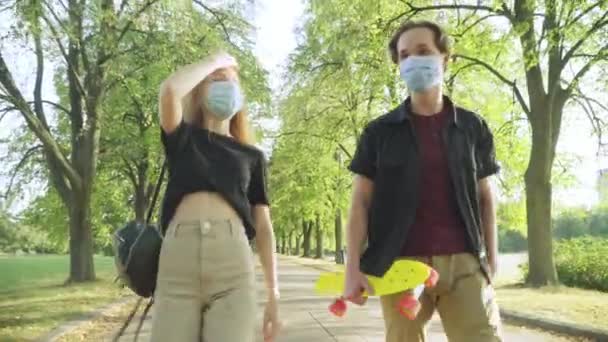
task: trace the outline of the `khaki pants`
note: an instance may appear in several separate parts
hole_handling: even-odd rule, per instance
[[[155,296],[151,341],[203,342],[249,342],[254,340],[256,312],[256,294],[253,256],[241,222],[226,220],[201,220],[192,222],[178,222],[170,224],[164,239],[161,250],[157,288]]]
[[[445,331],[450,342],[501,342],[499,309],[495,300],[493,289],[482,272],[478,260],[472,255],[468,253],[415,259],[429,264],[436,269],[439,274],[439,280],[435,288],[425,290],[420,297],[421,309],[416,319],[412,321],[400,315],[396,308],[397,304],[403,293],[381,296],[382,311],[384,316],[387,342],[421,342],[426,341],[426,325],[437,308]]]

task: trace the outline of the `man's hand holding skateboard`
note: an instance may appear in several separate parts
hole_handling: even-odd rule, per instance
[[[374,290],[368,281],[367,276],[361,272],[358,268],[351,268],[347,266],[346,275],[345,273],[344,291],[342,295],[342,298],[350,301],[356,304],[361,305],[365,304],[367,300],[367,296],[363,296],[364,292],[370,295],[374,295]]]
[[[380,296],[403,292],[403,297],[396,308],[400,313],[410,319],[414,319],[420,308],[419,298],[425,287],[435,287],[439,276],[435,270],[423,263],[411,260],[397,260],[382,278],[363,274],[357,267],[349,268],[344,271],[331,272],[322,274],[316,282],[316,291],[321,294],[340,295],[329,307],[330,312],[339,317],[343,316],[347,310],[346,301],[350,301],[359,305],[365,304],[367,297],[375,295]]]

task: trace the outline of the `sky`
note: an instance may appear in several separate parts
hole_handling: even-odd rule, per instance
[[[299,22],[304,9],[304,5],[302,0],[255,0],[255,10],[254,25],[256,29],[256,43],[254,52],[256,55],[260,64],[269,72],[269,81],[273,94],[279,94],[279,90],[282,82],[282,77],[287,60],[289,54],[296,48],[296,44],[294,32]],[[265,128],[274,131],[278,128],[279,124],[278,120],[266,119],[260,122]],[[261,147],[267,155],[271,155],[272,141],[266,139],[261,145]]]
[[[300,22],[302,13],[304,8],[302,0],[254,0],[255,6],[254,26],[256,27],[256,42],[255,53],[262,66],[269,71],[270,83],[274,93],[278,94],[282,75],[287,58],[296,46],[294,31]],[[608,163],[601,163],[595,155],[596,151],[597,141],[590,133],[590,126],[588,120],[578,112],[567,112],[564,116],[563,132],[558,145],[558,151],[570,153],[576,155],[579,160],[574,171],[578,182],[568,190],[556,190],[554,194],[556,199],[564,204],[575,205],[591,205],[596,202],[598,197],[595,187],[597,176],[597,170],[601,167],[607,167]],[[33,70],[34,60],[22,57],[30,55],[21,53],[21,49],[15,46],[4,46],[2,53],[9,62],[19,85],[27,94],[31,94],[31,85],[34,79]],[[0,139],[4,138],[20,121],[19,115],[13,115],[0,122]],[[4,34],[11,20],[7,18],[6,13],[0,13],[0,34]],[[50,85],[46,83],[44,93],[53,100],[54,92]],[[268,127],[276,127],[278,122],[270,120],[261,123]],[[4,189],[8,180],[0,178],[0,189]],[[0,143],[0,155],[6,153],[5,147]],[[263,149],[267,150],[269,146],[265,145]],[[50,72],[46,77],[50,80]]]
[[[304,6],[302,0],[255,0],[256,4],[256,17],[254,22],[257,30],[256,37],[256,45],[255,52],[260,62],[271,74],[271,85],[275,91],[280,85],[280,76],[284,65],[288,56],[296,46],[294,31],[303,12]]]

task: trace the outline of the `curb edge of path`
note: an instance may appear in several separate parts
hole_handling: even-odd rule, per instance
[[[73,332],[86,324],[99,318],[123,305],[125,305],[136,297],[129,295],[95,309],[67,322],[62,323],[58,326],[43,336],[34,340],[37,342],[52,342],[65,335]]]
[[[500,309],[500,311],[502,318],[510,322],[522,324],[528,326],[533,327],[552,332],[573,337],[582,337],[589,338],[595,341],[602,342],[608,341],[608,331],[599,329],[593,327],[569,323],[539,317],[534,315],[517,312],[510,310]]]
[[[595,341],[602,342],[608,341],[608,330],[603,330],[592,327],[543,318],[533,315],[504,309],[500,309],[501,317],[505,320],[513,323],[517,323],[547,331],[569,336],[574,337],[582,337],[589,338]],[[315,263],[310,263],[302,262],[301,257],[279,255],[280,259],[292,261],[302,266],[312,268],[326,272],[331,272],[335,270],[333,265],[320,263],[317,259],[309,259],[315,261]]]

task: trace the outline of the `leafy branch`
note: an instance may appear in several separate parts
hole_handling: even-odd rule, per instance
[[[608,26],[608,11],[606,11],[599,20],[596,21],[585,33],[580,36],[583,37],[579,40],[567,51],[562,60],[562,67],[566,65],[586,41],[588,41],[589,37],[599,30],[607,26]]]
[[[597,112],[594,107],[594,105],[600,107],[604,112],[608,112],[608,107],[597,100],[589,97],[583,94],[579,87],[577,87],[577,93],[572,95],[572,100],[576,102],[582,108],[590,122],[593,128],[594,133],[598,136],[598,152],[604,144],[602,142],[603,138],[603,131],[606,123]]]
[[[225,23],[225,19],[226,15],[217,11],[206,5],[200,0],[194,0],[194,3],[198,5],[211,14],[217,21],[221,27],[224,33],[226,41],[238,50],[240,50],[240,47],[234,43],[231,39],[229,31]]]
[[[60,37],[59,33],[54,25],[50,19],[45,15],[41,15],[42,19],[44,20],[51,32],[52,36],[55,41],[64,60],[67,65],[67,69],[72,75],[78,89],[78,90],[82,96],[86,96],[86,91],[84,85],[83,85],[79,75],[77,74],[77,70],[76,66],[72,63],[72,59],[70,58],[66,49]]]
[[[452,10],[458,10],[481,11],[488,12],[495,16],[503,16],[511,20],[513,19],[513,15],[511,11],[504,2],[497,8],[481,5],[482,4],[476,5],[460,4],[456,3],[452,4],[423,6],[413,6],[410,1],[401,1],[405,3],[407,10],[388,20],[385,25],[385,30],[390,28],[394,22],[405,17],[404,21],[410,20],[415,16],[423,12],[429,11]]]
[[[505,84],[512,88],[519,103],[525,113],[530,117],[532,113],[515,81],[510,80],[489,64],[477,58],[459,54],[455,54],[454,57],[456,58],[460,58],[474,62],[476,65],[480,65],[488,71]]]
[[[8,185],[5,192],[3,196],[5,198],[9,198],[14,182],[15,178],[21,169],[29,159],[32,156],[39,152],[43,149],[43,145],[37,145],[32,147],[26,151],[11,173]]]
[[[299,136],[303,136],[316,138],[331,142],[336,143],[339,148],[350,158],[352,159],[352,155],[348,149],[339,141],[337,139],[320,134],[316,134],[309,131],[290,131],[288,132],[283,132],[275,135],[270,138],[274,139],[278,139],[282,137],[293,135]]]
[[[588,61],[575,75],[566,90],[566,94],[571,94],[578,85],[581,79],[591,70],[594,65],[608,57],[608,43],[607,43],[599,49],[596,54],[592,55],[592,56]]]
[[[117,47],[122,40],[129,31],[131,27],[137,19],[153,5],[161,0],[147,0],[134,14],[124,25],[124,26],[120,31],[114,43],[114,46]],[[116,57],[118,53],[108,53],[97,61],[98,65],[101,65],[112,59]],[[126,1],[123,1],[118,12],[119,17],[122,14]]]
[[[14,82],[12,75],[9,70],[0,51],[0,82],[7,94],[2,96],[3,99],[8,99],[11,104],[21,113],[29,127],[34,132],[45,147],[48,156],[53,159],[57,166],[63,170],[72,184],[76,187],[82,186],[82,180],[63,153],[60,147],[33,112],[31,108]]]

